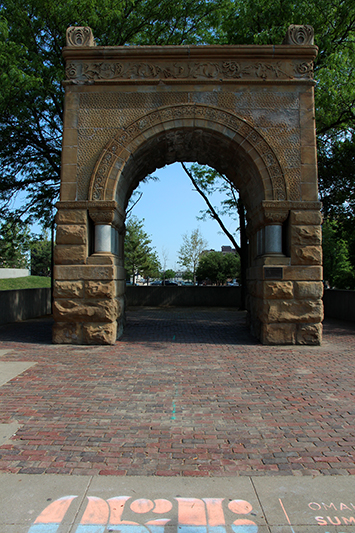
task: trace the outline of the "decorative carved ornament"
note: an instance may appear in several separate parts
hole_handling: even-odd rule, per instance
[[[114,221],[115,214],[114,210],[102,208],[90,208],[89,211],[90,217],[95,223],[96,224],[110,224]]]
[[[279,201],[277,202],[269,200],[263,200],[262,203],[262,208],[266,210],[271,209],[278,207],[282,209],[291,210],[314,210],[318,211],[322,208],[322,203],[318,201]]]
[[[124,228],[124,224],[125,214],[115,201],[101,201],[97,202],[88,202],[90,218],[97,224],[110,224],[116,228],[116,229],[121,230]]]
[[[89,194],[92,200],[104,200],[107,180],[121,152],[126,149],[126,153],[134,152],[137,147],[129,148],[133,140],[152,127],[152,137],[157,132],[153,128],[166,122],[183,119],[203,120],[209,123],[214,122],[228,128],[238,134],[256,150],[272,183],[274,200],[287,200],[287,194],[284,176],[276,155],[270,146],[260,134],[245,121],[232,114],[214,107],[195,104],[193,105],[187,104],[161,108],[145,115],[125,128],[120,129],[113,139],[105,148],[97,163],[91,180]]]
[[[281,224],[287,219],[289,212],[288,210],[284,210],[275,208],[274,210],[266,209],[264,211],[264,217],[265,223],[270,224]]]
[[[322,206],[321,202],[315,201],[286,201],[282,200],[278,201],[272,200],[264,200],[258,208],[251,212],[247,213],[249,231],[251,235],[267,224],[281,224],[286,220],[291,210],[302,210],[300,211],[309,210],[319,212]]]
[[[86,46],[95,46],[94,36],[90,27],[72,27],[67,28],[66,35],[66,42],[67,46],[83,47]]]
[[[144,80],[177,80],[190,79],[213,80],[280,80],[309,79],[313,78],[313,62],[296,61],[292,62],[240,62],[232,61],[210,62],[191,62],[185,61],[170,63],[153,63],[143,62],[139,63],[110,61],[93,62],[89,61],[74,61],[66,65],[66,79],[78,84],[92,83],[97,81]]]
[[[308,25],[291,25],[288,29],[286,35],[284,39],[283,44],[290,45],[296,45],[301,46],[314,45],[314,30],[312,26]]]

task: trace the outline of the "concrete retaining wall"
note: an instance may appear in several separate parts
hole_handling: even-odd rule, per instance
[[[26,277],[30,275],[30,273],[29,269],[6,268],[5,268],[0,268],[0,279],[6,279],[13,278]]]
[[[28,289],[1,291],[0,294],[0,325],[19,321],[34,318],[45,315],[51,314],[51,288],[34,289]]]
[[[126,289],[127,302],[128,306],[147,306],[151,307],[168,306],[179,306],[183,307],[187,306],[220,307],[239,307],[241,303],[241,291],[240,287],[229,287],[225,286],[217,287],[204,287],[194,286],[190,287],[178,286],[128,286]]]
[[[151,307],[170,306],[239,307],[241,302],[241,287],[179,287],[172,286],[138,287],[127,287],[127,306],[146,306]],[[46,287],[41,289],[28,289],[5,291],[0,291],[0,325],[51,314],[51,289]],[[337,290],[326,290],[323,299],[326,318],[333,318],[355,322],[355,291]]]
[[[355,322],[355,291],[343,290],[336,290],[330,289],[324,291],[324,295],[323,297],[325,317],[328,318],[335,318],[337,319]]]

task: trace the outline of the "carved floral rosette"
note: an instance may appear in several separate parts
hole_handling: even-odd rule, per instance
[[[275,200],[286,200],[288,195],[283,171],[273,150],[260,133],[245,121],[228,112],[209,106],[194,104],[192,105],[180,105],[158,109],[133,122],[128,126],[119,130],[112,141],[106,146],[97,163],[90,184],[90,196],[92,200],[104,200],[105,194],[106,182],[121,152],[126,149],[126,153],[130,153],[130,145],[138,136],[157,125],[181,119],[199,119],[220,124],[237,133],[255,149],[263,163],[265,169],[269,176],[273,190],[273,196]]]

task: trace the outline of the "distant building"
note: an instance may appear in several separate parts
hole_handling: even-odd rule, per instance
[[[223,254],[224,255],[230,253],[236,254],[236,250],[230,246],[223,246],[222,245],[221,250]]]
[[[231,253],[235,254],[236,252],[236,250],[230,246],[226,245],[221,247],[221,253],[224,255]],[[213,252],[216,250],[212,249],[209,249],[211,250],[205,250],[201,253],[204,254],[208,254],[209,252]]]

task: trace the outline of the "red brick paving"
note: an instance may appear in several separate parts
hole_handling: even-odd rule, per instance
[[[22,425],[10,444],[0,447],[0,471],[20,473],[54,473],[69,474],[201,476],[355,474],[355,325],[330,320],[326,322],[323,347],[269,347],[258,344],[244,326],[244,314],[232,309],[135,309],[128,312],[128,323],[125,336],[112,347],[59,346],[50,344],[50,320],[44,319],[0,327],[0,350],[10,350],[0,361],[37,361],[36,365],[0,388],[0,423],[17,422]]]

